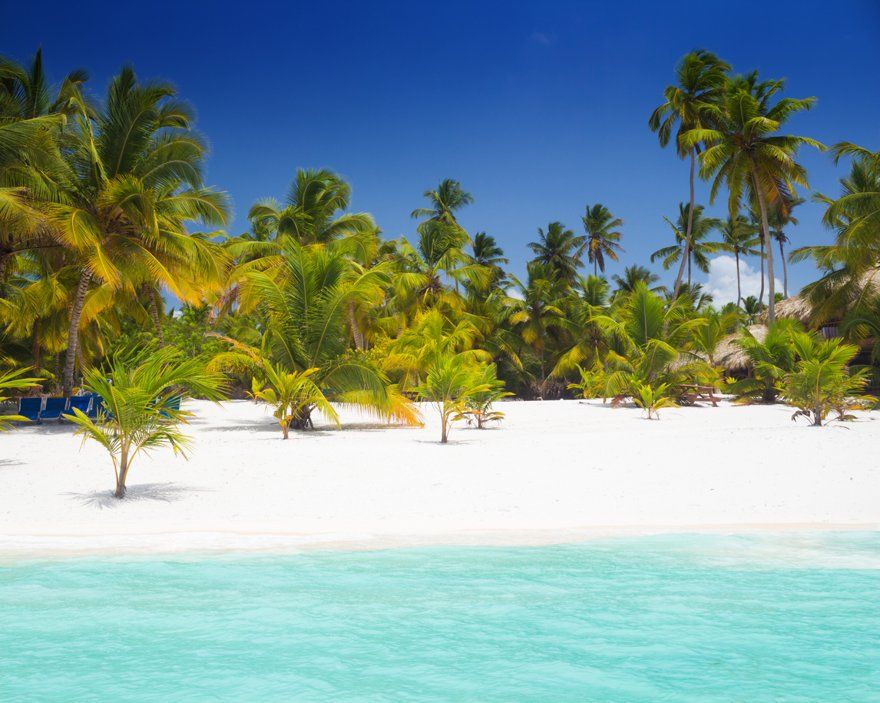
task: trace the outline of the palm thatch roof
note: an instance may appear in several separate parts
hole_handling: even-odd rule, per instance
[[[714,355],[717,363],[728,372],[744,371],[750,367],[750,360],[737,342],[742,333],[742,329],[726,336],[718,345]],[[763,342],[767,334],[768,327],[764,324],[756,324],[748,326],[748,331],[759,341]]]
[[[813,312],[813,308],[808,300],[800,295],[796,295],[779,301],[775,306],[775,313],[778,318],[787,318],[794,319],[804,324],[809,322]],[[766,319],[766,313],[762,313],[762,319]]]

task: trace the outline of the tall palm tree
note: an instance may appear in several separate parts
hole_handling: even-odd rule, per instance
[[[811,258],[824,273],[819,280],[806,286],[801,293],[811,302],[814,321],[838,319],[849,311],[853,311],[871,303],[880,290],[880,150],[873,152],[849,143],[841,143],[832,147],[835,161],[847,155],[852,157],[849,175],[840,180],[842,195],[837,198],[817,194],[816,199],[827,206],[822,222],[836,232],[835,240],[831,245],[802,247],[792,252],[791,260],[796,262]]]
[[[721,225],[718,219],[703,216],[704,207],[696,204],[692,212],[689,204],[679,203],[679,215],[675,223],[664,217],[674,235],[676,243],[653,252],[650,257],[651,262],[661,258],[663,267],[666,271],[675,263],[681,261],[680,269],[687,267],[687,286],[691,286],[693,264],[702,272],[707,272],[709,268],[709,255],[718,251],[721,245],[717,242],[705,241],[709,234]],[[681,281],[675,290],[681,291]],[[690,225],[690,235],[686,234]]]
[[[415,219],[423,218],[444,222],[448,224],[458,224],[455,216],[455,212],[468,205],[473,203],[473,196],[462,188],[460,182],[448,178],[441,181],[436,189],[426,190],[423,195],[428,199],[430,207],[416,209],[410,214]]]
[[[656,287],[651,288],[653,284],[659,281],[659,277],[644,266],[636,265],[632,265],[624,268],[623,276],[615,275],[611,278],[617,287],[617,291],[622,292],[629,293],[633,291],[639,283],[643,283],[653,291],[657,291]]]
[[[726,183],[729,190],[729,208],[732,216],[739,211],[743,195],[747,194],[750,201],[757,203],[761,218],[761,230],[767,257],[768,295],[768,321],[775,322],[775,292],[774,269],[767,208],[795,190],[795,184],[808,187],[806,169],[795,160],[799,148],[804,145],[825,149],[822,144],[810,138],[779,133],[783,124],[791,115],[811,108],[816,99],[781,98],[773,104],[773,99],[784,86],[784,81],[759,82],[751,77],[735,81],[725,96],[723,104],[713,112],[713,128],[693,128],[681,136],[686,147],[704,143],[708,146],[701,156],[700,175],[705,178],[713,178],[710,201],[714,200],[722,184]]]
[[[70,305],[67,349],[62,376],[63,393],[72,392],[83,306],[93,284],[119,291],[131,290],[133,285],[148,280],[167,287],[184,300],[197,288],[195,281],[218,286],[225,273],[216,246],[209,239],[190,236],[185,223],[193,221],[215,226],[225,223],[228,210],[225,194],[202,185],[202,160],[207,148],[192,128],[192,114],[188,106],[178,100],[171,85],[157,82],[140,83],[130,67],[125,68],[111,81],[105,104],[96,111],[79,99],[71,146],[67,151],[68,167],[49,212],[54,235],[71,251],[77,281]],[[182,271],[188,272],[186,285],[180,285]]]
[[[490,288],[503,286],[506,275],[502,267],[510,262],[504,256],[504,252],[493,237],[483,232],[477,232],[474,236],[471,244],[472,248],[470,256],[474,263],[491,271],[491,275],[488,284]]]
[[[614,261],[618,260],[617,251],[622,251],[619,241],[622,234],[614,229],[623,226],[623,219],[615,218],[605,206],[598,203],[592,206],[587,205],[582,221],[587,237],[586,248],[588,261],[594,265],[594,275],[605,271],[605,256]]]
[[[266,229],[277,237],[292,237],[302,244],[323,243],[344,237],[359,235],[369,235],[377,229],[375,223],[368,213],[348,213],[351,197],[350,185],[338,175],[326,169],[313,170],[299,169],[283,206],[271,199],[262,200],[251,207],[248,216],[255,227]]]
[[[761,252],[755,248],[760,241],[757,231],[744,216],[738,214],[734,217],[729,215],[721,224],[719,228],[723,239],[721,248],[733,254],[736,262],[737,288],[737,307],[742,305],[740,261],[742,256],[756,256]]]
[[[782,197],[769,211],[770,235],[778,244],[783,271],[783,285],[784,297],[788,299],[788,285],[787,266],[785,254],[785,245],[791,242],[784,229],[789,225],[798,225],[798,219],[793,216],[792,212],[795,207],[804,203],[804,199],[800,198]]]
[[[528,243],[528,246],[536,256],[534,260],[549,267],[554,273],[559,281],[570,285],[574,283],[577,273],[577,269],[581,266],[584,247],[586,243],[586,237],[576,235],[561,222],[555,221],[548,224],[546,231],[538,227],[538,241]]]
[[[657,133],[661,146],[666,147],[676,129],[675,147],[677,155],[683,159],[688,158],[690,162],[689,173],[689,213],[695,213],[695,162],[702,145],[699,140],[685,143],[681,137],[689,131],[710,126],[715,104],[722,98],[726,83],[726,74],[731,68],[712,53],[699,49],[684,56],[676,69],[676,84],[667,86],[664,92],[664,102],[655,109],[649,120],[649,127]],[[684,266],[688,257],[685,251],[676,277],[673,295],[677,297],[684,273]],[[684,240],[689,243],[692,225],[691,219],[684,226]]]

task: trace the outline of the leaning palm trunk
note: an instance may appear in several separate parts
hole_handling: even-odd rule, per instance
[[[764,193],[761,189],[754,164],[752,164],[752,178],[759,205],[761,217],[762,235],[762,242],[766,251],[767,275],[768,305],[768,323],[772,324],[775,320],[775,289],[772,244],[770,240],[770,236],[766,205]]]
[[[86,296],[92,275],[87,269],[83,269],[80,275],[79,281],[71,308],[68,335],[68,343],[62,375],[62,392],[65,397],[72,394],[78,347],[79,325]]]
[[[693,215],[695,204],[695,186],[694,182],[695,174],[695,148],[689,150],[690,160],[689,183],[689,209],[685,237],[685,245],[682,254],[682,260],[677,275],[674,288],[673,299],[678,297],[684,273],[685,266],[690,257],[690,245],[693,222]]]
[[[118,499],[124,498],[126,493],[126,480],[130,465],[129,460],[129,449],[125,447],[121,450],[119,466],[116,471],[116,484],[114,493],[114,497]]]
[[[356,349],[361,351],[365,349],[365,344],[364,335],[360,328],[356,315],[355,306],[353,302],[349,302],[347,309],[348,322]]]

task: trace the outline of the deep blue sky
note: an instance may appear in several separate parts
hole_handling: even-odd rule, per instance
[[[199,112],[198,127],[210,140],[209,182],[231,193],[236,215],[230,231],[242,232],[248,207],[257,197],[283,197],[297,167],[330,167],[352,183],[354,209],[371,211],[387,236],[413,235],[409,212],[422,203],[421,193],[445,177],[457,178],[476,198],[460,219],[471,232],[484,230],[498,238],[519,273],[537,228],[556,218],[579,230],[584,204],[600,201],[625,220],[622,264],[647,262],[649,253],[670,240],[663,220],[687,194],[687,169],[669,149],[661,150],[646,123],[681,55],[694,47],[710,48],[743,72],[757,67],[764,77],[787,77],[790,96],[818,96],[817,108],[792,122],[790,130],[830,143],[845,139],[880,149],[880,1],[871,0],[704,3],[553,2],[200,3],[180,1],[171,3],[4,2],[0,52],[23,61],[39,45],[55,79],[74,66],[88,69],[92,91],[101,94],[111,76],[123,63],[132,63],[140,76],[170,79]],[[840,172],[824,154],[804,153],[814,189],[836,194]],[[791,233],[796,245],[827,240],[817,205],[800,208],[801,225]],[[812,268],[802,264],[792,274],[794,289],[811,279]]]

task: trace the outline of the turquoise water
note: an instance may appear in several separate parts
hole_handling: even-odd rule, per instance
[[[93,559],[0,563],[0,701],[553,701],[649,702],[658,701],[820,701],[830,703],[880,701],[880,532],[824,535],[721,537],[670,536],[601,540],[579,545],[526,548],[438,548],[277,556]]]

